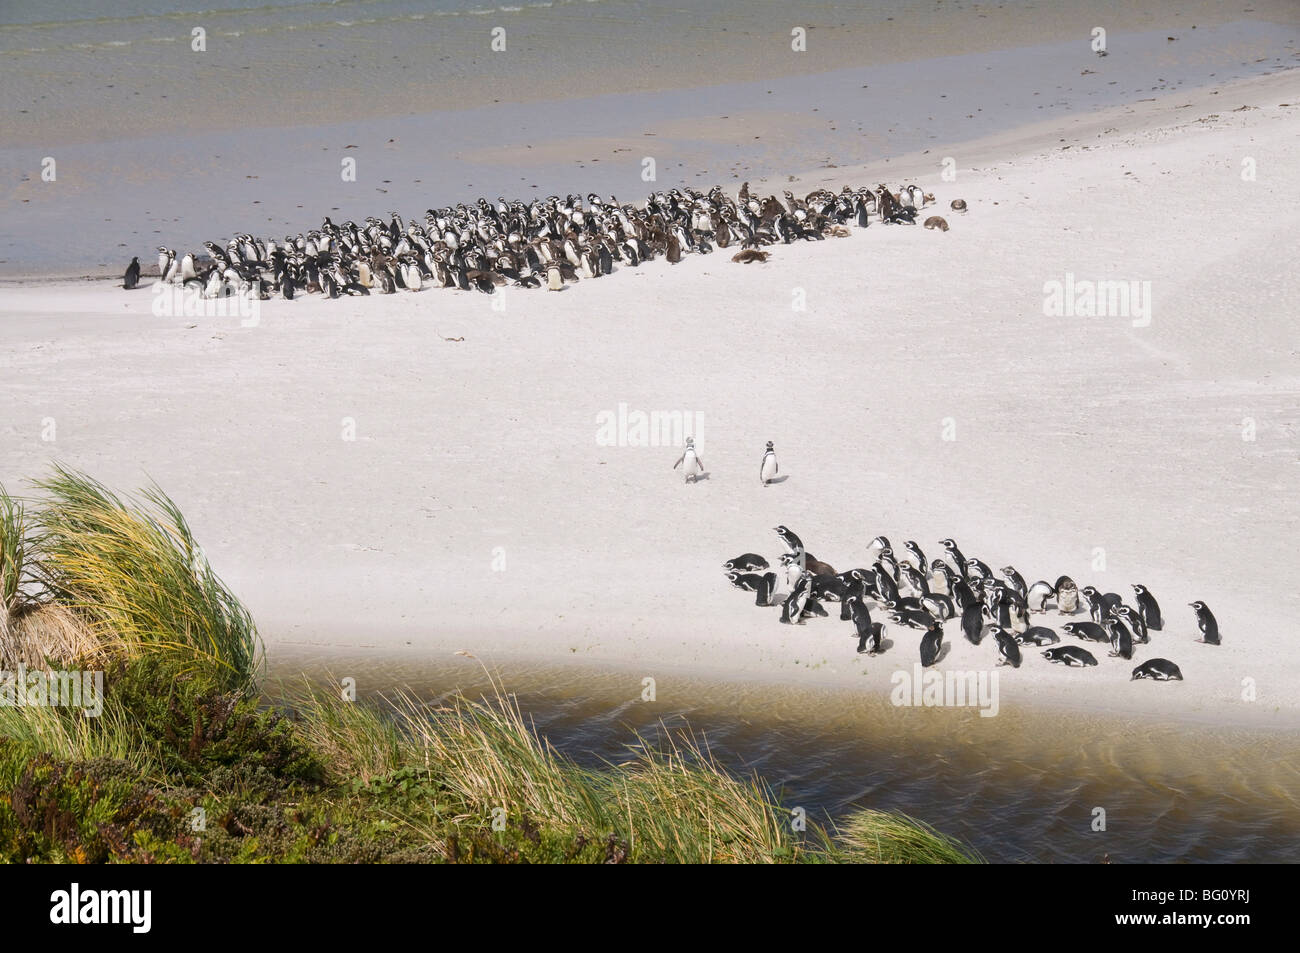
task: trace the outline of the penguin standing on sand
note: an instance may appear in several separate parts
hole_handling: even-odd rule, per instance
[[[761,462],[760,473],[761,482],[764,486],[769,485],[778,472],[778,465],[772,441],[767,441],[766,448]]]
[[[1198,626],[1203,634],[1201,641],[1206,644],[1217,645],[1221,644],[1220,636],[1216,619],[1205,603],[1200,601],[1189,604],[1195,610]]]
[[[140,267],[138,257],[134,257],[128,266],[124,275],[123,284],[124,289],[129,290],[135,289],[138,285],[140,274]]]
[[[930,624],[920,642],[920,656],[923,667],[929,667],[936,663],[941,650],[943,633],[942,624],[935,619]]]
[[[1139,614],[1148,629],[1159,631],[1162,629],[1162,619],[1159,606],[1155,599],[1150,593],[1145,586],[1135,583],[1132,587],[1135,593],[1135,600]]]
[[[674,465],[673,470],[682,465],[686,482],[697,482],[700,475],[704,472],[704,468],[693,443],[693,438],[687,437],[684,453]]]

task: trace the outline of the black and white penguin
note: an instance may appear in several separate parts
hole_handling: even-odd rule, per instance
[[[1147,628],[1151,630],[1160,631],[1163,625],[1161,613],[1158,603],[1145,586],[1134,583],[1133,588],[1138,611]]]
[[[968,579],[967,566],[966,560],[953,539],[949,538],[940,541],[952,562],[954,567],[959,575],[964,579]]]
[[[780,622],[787,624],[800,624],[802,614],[810,596],[812,574],[805,571],[801,575],[783,604]]]
[[[763,583],[763,575],[754,573],[742,573],[735,571],[731,571],[726,574],[732,585],[736,588],[746,591],[755,592]]]
[[[956,611],[952,599],[946,595],[934,593],[926,593],[920,597],[921,607],[942,622],[954,617]]]
[[[138,286],[140,274],[140,267],[138,257],[133,257],[125,272],[123,280],[123,288],[126,290],[133,290]]]
[[[1030,587],[1026,596],[1026,602],[1030,611],[1037,612],[1044,612],[1047,599],[1055,596],[1055,590],[1053,586],[1044,580],[1038,580]]]
[[[728,571],[750,572],[766,570],[770,567],[768,561],[760,555],[753,553],[745,553],[724,563],[723,568]]]
[[[1125,624],[1116,616],[1106,617],[1102,624],[1103,628],[1108,632],[1111,648],[1110,657],[1120,657],[1131,661],[1133,649],[1133,636]]]
[[[1051,629],[1043,626],[1033,626],[1021,633],[1015,633],[1014,636],[1020,644],[1040,646],[1058,644],[1061,638]]]
[[[904,545],[904,550],[914,558],[916,567],[923,572],[927,572],[930,565],[925,556],[918,543],[913,540],[907,540]]]
[[[1178,666],[1171,661],[1163,658],[1152,658],[1138,666],[1132,671],[1131,680],[1150,679],[1159,681],[1178,680],[1183,680],[1183,676]]]
[[[1027,598],[1028,592],[1028,588],[1023,576],[1016,571],[1013,566],[1006,566],[1000,570],[1010,586],[1012,590],[1018,593],[1022,600]]]
[[[1198,626],[1203,635],[1200,641],[1206,644],[1217,645],[1222,644],[1216,619],[1211,611],[1203,601],[1197,601],[1189,604],[1195,610]]]
[[[920,608],[900,607],[891,607],[890,617],[893,623],[919,629],[926,629],[936,621],[929,613]]]
[[[870,639],[872,628],[872,620],[864,599],[860,594],[855,593],[849,596],[844,603],[859,639],[858,653],[864,652]]]
[[[674,465],[674,471],[679,466],[683,467],[685,482],[698,482],[698,477],[704,473],[704,467],[693,444],[693,438],[686,437],[686,444],[683,454]]]
[[[901,580],[906,582],[915,596],[929,595],[929,582],[925,573],[908,563],[902,563],[899,567]]]
[[[983,616],[983,607],[978,601],[973,601],[965,606],[962,611],[961,626],[964,637],[973,644],[978,646],[983,636],[984,623]]]
[[[804,549],[802,542],[796,534],[783,525],[779,525],[773,529],[778,535],[790,551],[797,554],[803,553]]]
[[[762,485],[766,486],[771,483],[778,473],[778,465],[772,441],[767,441],[765,450],[760,467],[760,478]]]
[[[895,559],[891,548],[885,547],[879,553],[877,558],[878,564],[884,567],[896,584],[899,580],[899,566],[897,560]]]
[[[1136,609],[1126,605],[1120,605],[1116,611],[1116,616],[1124,622],[1131,630],[1134,643],[1139,644],[1146,644],[1150,641],[1147,627],[1140,614]]]
[[[1020,645],[1012,635],[1000,628],[994,628],[993,633],[998,646],[999,658],[998,665],[1009,665],[1014,668],[1019,668],[1022,661]]]
[[[1056,582],[1054,589],[1058,611],[1065,614],[1072,614],[1077,611],[1079,600],[1079,595],[1076,583],[1069,576],[1060,576]]]
[[[1117,594],[1103,594],[1093,586],[1089,585],[1080,590],[1080,594],[1088,608],[1089,614],[1093,622],[1100,623],[1107,617],[1113,613],[1114,608],[1118,606],[1122,600]]]
[[[1104,642],[1109,642],[1109,635],[1100,624],[1092,622],[1072,622],[1062,625],[1062,630],[1071,636],[1085,641]]]
[[[923,667],[930,667],[937,662],[942,646],[943,629],[941,623],[936,620],[931,623],[922,637],[920,644],[920,656]]]
[[[1063,664],[1074,667],[1098,666],[1097,659],[1088,651],[1078,646],[1068,645],[1047,648],[1042,654],[1050,662]]]
[[[971,558],[967,560],[967,567],[969,571],[966,575],[968,580],[973,578],[983,581],[987,581],[993,579],[993,574],[991,569],[982,561],[976,558]]]
[[[807,615],[825,618],[830,615],[822,605],[820,600],[810,595],[805,604],[804,613]]]

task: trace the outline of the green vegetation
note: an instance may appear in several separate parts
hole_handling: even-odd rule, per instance
[[[971,850],[909,818],[875,812],[857,812],[837,831],[807,819],[807,831],[794,831],[789,813],[760,779],[732,776],[687,732],[654,746],[639,738],[624,762],[593,771],[576,765],[539,737],[504,690],[481,702],[459,697],[435,708],[406,693],[368,705],[306,682],[283,689],[275,707],[259,695],[261,643],[247,611],[212,572],[175,505],[157,489],[144,494],[144,505],[121,499],[83,475],[59,468],[31,512],[0,490],[0,662],[100,668],[105,672],[103,712],[96,718],[77,708],[0,706],[0,862],[436,862],[579,863],[969,862]]]

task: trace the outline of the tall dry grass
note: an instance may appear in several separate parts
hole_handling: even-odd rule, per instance
[[[47,496],[35,515],[36,574],[50,598],[71,608],[86,621],[97,640],[132,653],[160,652],[182,662],[182,671],[203,671],[225,688],[252,691],[263,663],[262,645],[250,614],[213,571],[176,504],[156,487],[145,492],[143,504],[128,503],[88,476],[56,465],[53,476],[35,484]]]

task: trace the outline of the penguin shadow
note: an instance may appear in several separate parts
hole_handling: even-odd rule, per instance
[[[789,479],[788,475],[779,475],[766,482],[769,484],[779,484],[784,482]]]
[[[710,477],[710,471],[702,471],[700,474],[696,475],[692,481],[689,482],[697,483],[703,480],[708,480]]]
[[[935,664],[939,664],[945,660],[952,650],[952,643],[946,641],[942,643],[939,653],[936,657]]]

